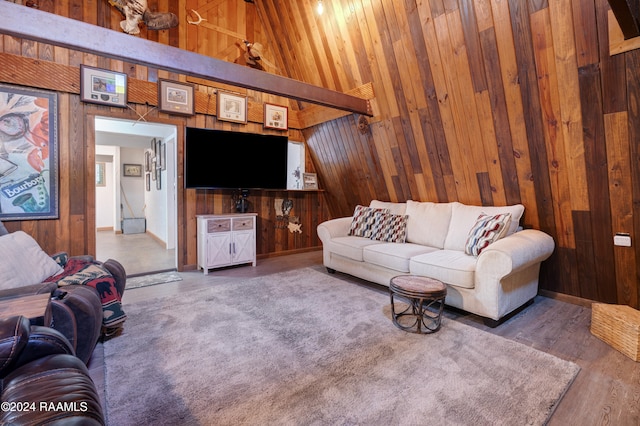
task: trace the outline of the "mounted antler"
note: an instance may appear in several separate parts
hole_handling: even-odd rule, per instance
[[[191,9],[190,13],[196,15],[198,19],[197,21],[190,21],[188,18],[187,21],[189,24],[198,25],[203,21],[206,21],[207,19],[201,17],[201,16],[196,10],[192,9]]]

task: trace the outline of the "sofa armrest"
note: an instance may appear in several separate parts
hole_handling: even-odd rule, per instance
[[[555,244],[552,237],[541,231],[531,229],[527,229],[515,233],[499,240],[490,245],[478,256],[478,260],[476,268],[476,274],[493,276],[499,279],[513,273],[543,261],[550,257],[554,250]]]
[[[326,221],[318,225],[317,230],[318,236],[323,243],[337,237],[347,236],[349,231],[352,220],[352,217],[343,217]]]

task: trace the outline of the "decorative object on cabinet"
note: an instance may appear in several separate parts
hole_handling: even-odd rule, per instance
[[[158,106],[160,111],[172,114],[184,115],[189,116],[194,115],[194,84],[186,83],[162,79],[158,79]]]
[[[219,120],[228,121],[246,124],[247,122],[247,96],[241,96],[218,90],[217,95],[217,115]]]
[[[288,107],[265,103],[264,106],[264,127],[269,129],[288,130]]]
[[[303,173],[303,187],[305,190],[312,189],[318,189],[317,174],[315,173]]]
[[[241,264],[250,263],[254,266],[256,265],[256,213],[247,213],[243,214],[215,215],[197,215],[197,265],[198,269],[202,268],[205,275],[208,274],[209,269]]]
[[[81,80],[80,95],[81,101],[86,102],[125,108],[127,107],[127,75],[123,73],[90,67],[85,65],[81,65]]]
[[[58,130],[57,126],[58,108],[58,94],[53,92],[0,84],[0,141],[3,154],[0,158],[0,220],[19,220],[52,219],[58,218]]]

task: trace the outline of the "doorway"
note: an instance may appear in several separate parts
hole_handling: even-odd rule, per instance
[[[114,258],[122,263],[129,277],[177,269],[177,161],[176,157],[177,135],[176,126],[166,124],[152,123],[102,117],[95,117],[96,201],[96,255],[98,259]]]

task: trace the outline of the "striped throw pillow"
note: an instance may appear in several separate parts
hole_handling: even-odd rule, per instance
[[[396,215],[388,213],[383,213],[377,212],[375,215],[375,225],[372,236],[370,238],[374,240],[397,243],[405,243],[406,239],[406,226],[408,215]]]
[[[508,229],[511,221],[511,213],[504,213],[491,216],[485,214],[481,214],[476,221],[469,234],[465,246],[465,253],[474,256],[478,256],[487,246],[503,237]]]
[[[370,238],[372,233],[375,222],[374,214],[378,212],[381,213],[385,213],[389,211],[388,209],[372,208],[360,205],[357,205],[355,209],[348,235],[351,236],[358,236],[368,238]]]

